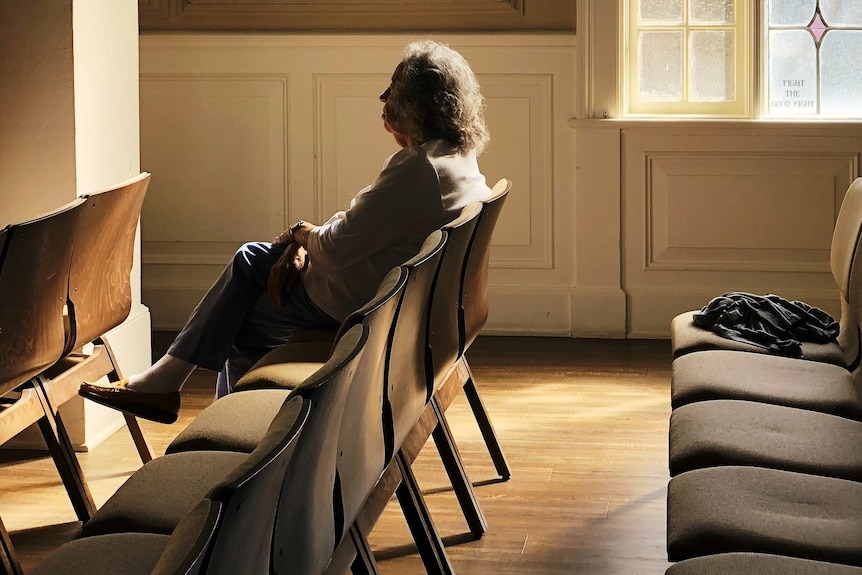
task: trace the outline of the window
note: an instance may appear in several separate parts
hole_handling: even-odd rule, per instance
[[[811,116],[834,117],[862,117],[862,99],[858,94],[862,79],[862,3],[857,0],[768,0],[768,39],[767,43],[768,115],[786,117]]]
[[[859,0],[661,0],[627,0],[623,23],[623,75],[624,111],[626,115],[697,115],[727,117],[752,117],[752,109],[761,110],[766,117],[783,118],[825,117],[838,118],[862,118],[862,99],[856,94],[862,83],[862,4]],[[759,80],[759,90],[754,89],[754,78]],[[755,54],[759,54],[762,63],[759,67]],[[759,68],[762,72],[759,78],[753,72]],[[761,102],[755,102],[755,94],[760,94]]]
[[[741,0],[629,0],[624,51],[629,57],[626,69],[627,114],[699,114],[741,116],[748,115],[749,85],[745,75],[750,49],[749,18],[743,6],[749,4]]]

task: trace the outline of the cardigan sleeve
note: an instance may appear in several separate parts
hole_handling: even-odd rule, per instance
[[[412,229],[439,215],[442,203],[436,170],[419,148],[406,148],[395,155],[371,186],[363,190],[354,198],[349,209],[338,218],[332,218],[310,234],[308,242],[308,254],[314,266],[331,271],[348,267],[372,255],[408,234]]]

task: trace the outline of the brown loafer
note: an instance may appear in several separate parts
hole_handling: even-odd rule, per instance
[[[142,418],[166,424],[174,423],[177,419],[180,405],[180,395],[178,391],[163,393],[151,393],[132,390],[126,388],[128,380],[124,379],[109,386],[94,385],[86,382],[81,385],[78,394],[83,397],[105,406],[126,412]]]

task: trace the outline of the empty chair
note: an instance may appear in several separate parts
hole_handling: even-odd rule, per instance
[[[212,547],[215,533],[223,512],[222,504],[203,499],[185,515],[171,535],[144,533],[130,533],[114,534],[75,540],[61,546],[33,571],[31,575],[92,575],[98,573],[110,573],[116,575],[196,575],[204,572],[206,558]]]
[[[355,331],[341,346],[342,351],[304,383],[305,388],[285,393],[276,404],[275,419],[270,419],[265,433],[251,453],[221,450],[213,451],[201,450],[173,453],[152,460],[139,469],[116,491],[83,527],[82,535],[89,536],[125,531],[136,531],[169,534],[183,514],[199,499],[213,489],[236,469],[248,468],[252,461],[267,460],[274,426],[280,414],[287,422],[290,417],[298,417],[297,407],[302,404],[291,400],[293,396],[303,396],[333,378],[340,378],[353,377],[354,364],[345,365],[346,358],[352,359],[358,352],[347,354],[361,340]],[[339,370],[344,370],[345,374],[339,374]],[[237,421],[227,421],[233,425]]]
[[[726,465],[749,465],[862,481],[862,422],[814,411],[751,401],[729,400],[715,400],[688,404],[672,411],[669,428],[669,468],[671,476],[695,469]]]
[[[447,242],[447,232],[437,231],[430,235],[417,256],[402,265],[407,271],[407,281],[393,328],[392,341],[389,351],[388,366],[385,372],[386,382],[385,390],[394,438],[394,449],[398,450],[421,415],[433,390],[429,386],[428,370],[430,359],[430,351],[427,333],[429,312],[433,285],[442,253]]]
[[[66,303],[68,272],[72,254],[72,239],[84,200],[79,198],[53,212],[32,220],[7,227],[3,230],[0,257],[0,287],[3,304],[0,308],[0,382],[4,393],[31,379],[56,363],[63,354],[66,336],[62,311]]]
[[[131,310],[132,294],[130,278],[133,263],[135,240],[139,217],[150,180],[150,174],[144,173],[104,191],[85,196],[86,203],[72,239],[73,249],[69,278],[68,309],[70,332],[65,348],[64,358],[44,374],[51,387],[51,397],[54,409],[76,396],[81,383],[96,381],[105,375],[112,381],[122,380],[122,373],[108,342],[102,336],[126,320]],[[151,451],[134,416],[124,414],[130,432],[143,463],[152,459]],[[79,353],[83,345],[96,342],[93,352],[87,354]]]
[[[82,520],[88,519],[95,508],[61,417],[52,409],[50,394],[46,387],[43,372],[62,357],[66,342],[63,311],[67,299],[68,273],[72,255],[72,238],[85,205],[84,200],[77,199],[53,212],[32,220],[11,226],[4,231],[5,245],[0,256],[0,348],[0,395],[10,394],[13,401],[0,411],[0,443],[4,443],[33,423],[37,422],[78,516]]]
[[[762,402],[822,412],[862,421],[862,393],[857,382],[859,369],[852,373],[841,367],[830,364],[792,358],[718,350],[710,350],[686,355],[673,360],[671,380],[671,403],[673,408],[700,401],[719,399],[733,399]]]
[[[0,442],[4,442],[33,423],[38,423],[66,486],[78,517],[85,522],[96,509],[58,410],[61,405],[76,395],[78,387],[84,379],[97,379],[107,374],[118,375],[116,366],[104,347],[98,346],[90,356],[78,353],[79,348],[119,324],[127,317],[131,304],[130,275],[138,217],[150,174],[141,175],[108,191],[77,199],[56,212],[11,228],[3,256],[3,282],[9,282],[0,292],[4,305],[0,322],[3,333],[2,395],[29,379],[29,386],[21,390],[20,398],[3,412],[3,428]],[[130,427],[134,429],[142,459],[147,460],[150,455],[136,422],[132,420]],[[60,353],[55,350],[61,338]]]
[[[860,362],[860,340],[855,309],[862,305],[862,286],[852,272],[852,268],[856,266],[858,255],[857,250],[862,232],[862,178],[857,178],[848,189],[842,203],[833,233],[830,255],[831,270],[839,291],[841,305],[840,330],[837,342],[821,343],[802,342],[802,354],[805,359],[836,364],[853,371]],[[693,322],[694,310],[676,316],[671,322],[671,333],[673,357],[677,358],[691,352],[718,349],[768,353],[767,349],[756,345],[727,339],[709,330],[695,326]]]
[[[858,566],[862,565],[862,483],[840,479],[758,467],[726,466],[692,470],[671,478],[668,487],[667,551],[669,560],[677,561],[710,554],[733,552],[767,553]]]
[[[487,320],[489,311],[487,283],[491,236],[506,198],[512,187],[511,181],[502,178],[493,188],[492,197],[482,203],[482,207],[460,269],[451,264],[457,262],[459,254],[452,253],[452,262],[446,261],[450,256],[446,254],[435,289],[430,318],[432,355],[441,354],[432,360],[434,366],[436,393],[432,400],[444,423],[443,414],[454,396],[450,390],[439,393],[450,377],[455,378],[459,387],[463,388],[498,473],[504,480],[510,478],[510,471],[489,416],[480,396],[472,373],[467,362],[465,354]],[[447,359],[453,355],[453,312],[457,322],[458,349],[452,364]],[[447,425],[440,425],[441,432],[448,435],[447,442],[454,445]],[[438,447],[444,444],[439,432],[435,437]],[[457,295],[445,290],[454,290],[457,285],[459,290]],[[441,453],[452,452],[451,448],[443,447]]]

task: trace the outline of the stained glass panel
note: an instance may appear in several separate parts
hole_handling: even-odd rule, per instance
[[[858,27],[862,26],[862,2],[859,0],[820,0],[820,9],[824,20],[832,26],[843,27]]]
[[[862,83],[862,49],[862,31],[831,30],[824,38],[820,49],[821,95],[821,114],[826,116],[845,117],[862,117],[862,98],[859,93],[859,87]]]
[[[806,26],[813,19],[817,5],[817,0],[769,0],[769,26]]]
[[[815,115],[833,117],[862,117],[862,100],[858,96],[858,87],[862,82],[862,61],[859,56],[862,52],[862,3],[856,0],[769,0],[770,24],[767,67],[769,88],[769,114],[780,117],[808,116]]]
[[[769,35],[769,110],[771,114],[785,116],[811,115],[817,113],[817,56],[815,43],[811,35],[806,30],[772,30]]]

